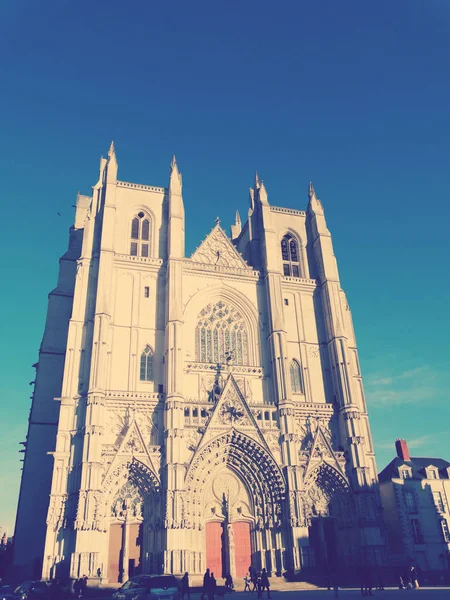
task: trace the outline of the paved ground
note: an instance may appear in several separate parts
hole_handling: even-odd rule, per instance
[[[445,588],[421,588],[417,590],[400,590],[392,588],[384,591],[373,591],[373,600],[414,600],[414,596],[418,600],[450,600],[450,587]],[[334,600],[335,596],[333,591],[329,591],[322,589],[315,590],[275,590],[271,592],[271,597],[275,600],[294,600],[298,598],[301,600]],[[358,600],[363,598],[359,589],[340,589],[338,593],[338,598],[344,600]],[[225,595],[225,600],[257,600],[257,593],[252,594],[241,592],[235,592]],[[200,600],[200,594],[191,594],[191,600]],[[105,600],[111,597],[113,589],[110,594],[104,596]],[[265,591],[263,595],[263,600],[267,599],[267,594]],[[95,600],[99,600],[97,595]],[[85,600],[89,600],[88,596]]]

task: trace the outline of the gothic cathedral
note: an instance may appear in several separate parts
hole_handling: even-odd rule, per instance
[[[218,222],[189,258],[185,256],[184,237],[185,223],[181,176],[174,157],[167,189],[117,180],[118,165],[113,143],[90,196],[78,195],[67,251],[61,258],[57,287],[50,293],[47,321],[40,351],[27,439],[15,537],[15,566],[24,577],[83,576],[118,582],[138,573],[201,574],[208,566],[219,578],[227,573],[243,578],[250,564],[275,576],[288,572],[317,572],[366,564],[380,564],[384,547],[374,454],[350,309],[340,283],[335,256],[321,201],[310,184],[307,211],[269,205],[267,190],[257,176],[250,191],[247,223],[242,225],[238,212],[229,237]]]

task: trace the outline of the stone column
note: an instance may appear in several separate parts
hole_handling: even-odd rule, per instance
[[[126,515],[125,520],[123,524],[122,552],[122,566],[121,570],[122,574],[122,583],[128,580],[128,574],[129,552],[129,523]]]
[[[232,528],[232,524],[228,523],[226,526],[226,533],[227,555],[227,561],[226,559],[228,573],[230,573],[233,579],[236,577],[235,554],[235,550],[234,533]]]

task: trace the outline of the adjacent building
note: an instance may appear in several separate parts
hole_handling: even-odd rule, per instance
[[[242,578],[251,562],[277,576],[286,571],[310,571],[382,563],[384,544],[375,460],[350,309],[340,281],[331,238],[321,202],[310,184],[307,211],[271,206],[264,183],[256,176],[249,194],[248,218],[243,225],[238,213],[229,238],[218,221],[191,256],[185,256],[185,219],[181,175],[173,158],[167,188],[120,181],[114,145],[100,162],[100,174],[91,196],[78,195],[67,251],[61,258],[58,285],[50,294],[47,320],[39,358],[27,440],[15,536],[15,566],[23,576],[81,576],[120,581],[137,572],[201,574],[208,566],[219,578],[225,571]]]
[[[450,563],[450,462],[440,458],[410,457],[406,440],[400,439],[396,441],[397,457],[393,459],[379,475],[380,488],[392,566],[402,569],[409,564],[414,564],[425,579],[431,582],[439,582],[442,576],[449,577]]]

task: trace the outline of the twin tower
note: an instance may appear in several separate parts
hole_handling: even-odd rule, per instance
[[[256,176],[245,225],[237,215],[229,238],[218,222],[189,258],[185,254],[185,221],[181,174],[173,158],[167,189],[118,180],[118,165],[113,143],[106,158],[100,160],[100,174],[91,196],[78,195],[67,251],[61,258],[57,287],[50,293],[47,319],[40,352],[27,438],[15,536],[15,568],[22,577],[87,577],[117,582],[139,573],[202,573],[208,566],[219,578],[227,573],[243,578],[250,564],[275,576],[289,571],[307,574],[382,563],[384,547],[374,455],[350,310],[339,277],[323,207],[310,184],[307,211],[271,206],[264,183]]]

